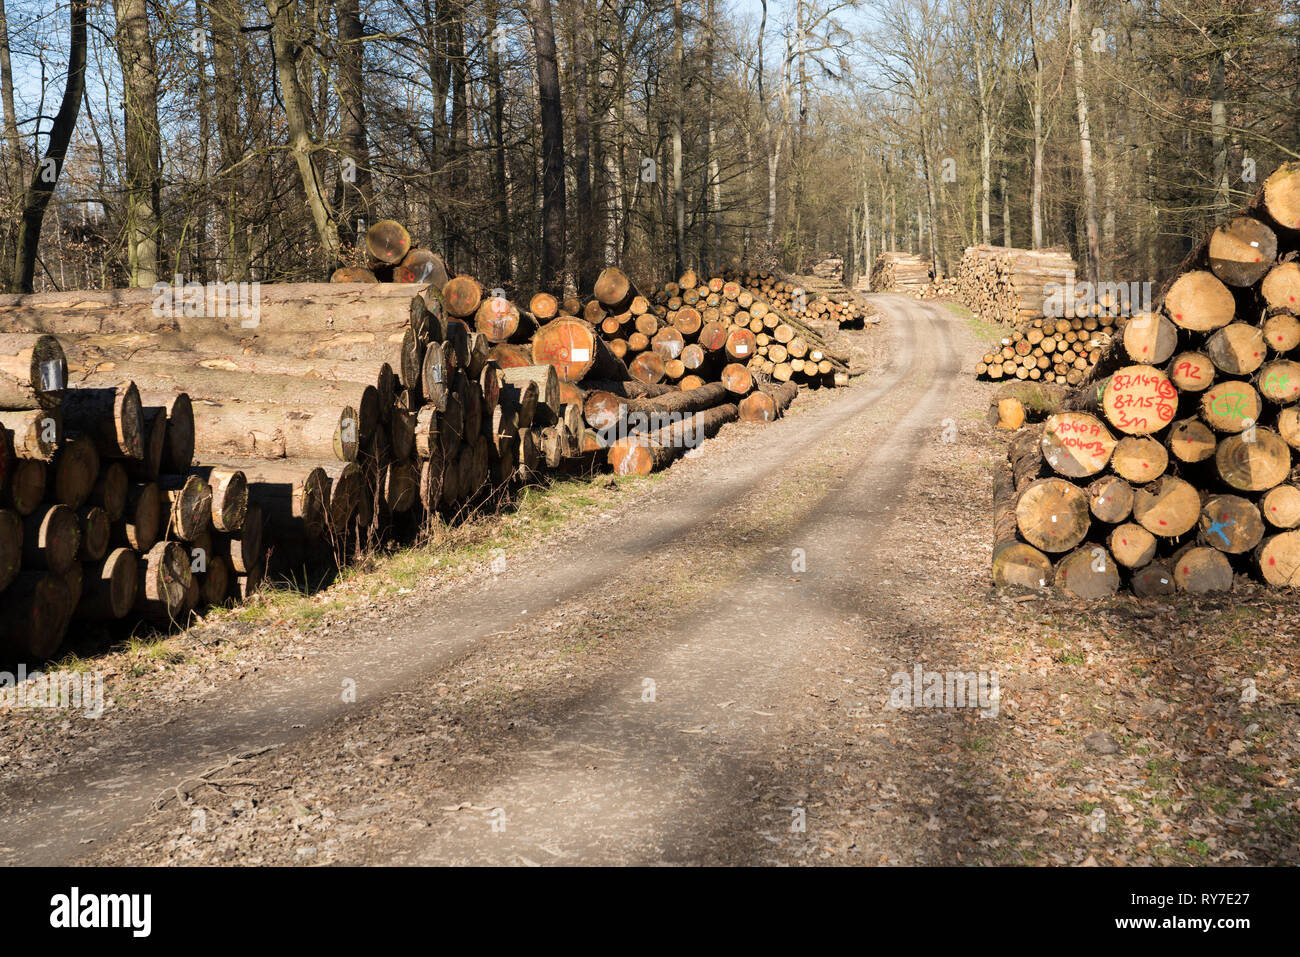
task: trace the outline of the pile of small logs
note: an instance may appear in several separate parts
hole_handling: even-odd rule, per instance
[[[1251,205],[1219,226],[1184,262],[1151,313],[1135,316],[1100,359],[1089,380],[1039,427],[1020,430],[994,486],[995,534],[993,576],[996,583],[1058,587],[1079,598],[1101,597],[1127,586],[1138,596],[1225,591],[1232,587],[1235,573],[1254,573],[1270,586],[1300,585],[1300,489],[1295,480],[1293,450],[1300,449],[1300,204],[1300,164],[1289,164],[1274,172]]]
[[[873,310],[860,304],[842,285],[832,294],[811,289],[791,278],[782,278],[763,270],[743,270],[727,270],[721,277],[724,282],[733,282],[772,308],[807,321],[825,321],[852,328],[861,328],[868,317],[874,314]],[[823,284],[831,281],[817,276]]]
[[[644,474],[664,467],[731,421],[769,422],[780,416],[798,394],[797,384],[764,381],[746,365],[755,355],[756,337],[748,328],[725,321],[720,303],[709,305],[711,290],[702,298],[696,281],[663,286],[648,297],[641,294],[622,271],[612,267],[601,271],[589,301],[559,300],[546,292],[532,296],[524,312],[506,303],[479,312],[479,329],[487,329],[493,315],[520,313],[529,338],[526,343],[506,341],[505,328],[490,330],[500,338],[489,354],[507,376],[535,377],[541,369],[555,381],[540,391],[554,390],[555,421],[538,434],[549,462],[572,457],[589,469],[601,457],[619,474]],[[728,315],[735,316],[743,293],[737,292]],[[458,294],[443,290],[448,304]]]
[[[987,321],[1017,326],[1048,314],[1052,292],[1073,282],[1076,266],[1068,251],[1062,248],[1031,250],[981,245],[967,248],[959,263],[956,274],[957,287],[964,303],[977,317]]]
[[[807,321],[784,312],[744,288],[740,282],[719,276],[704,278],[691,271],[652,290],[648,298],[635,292],[628,298],[622,292],[633,288],[623,272],[610,268],[601,273],[587,317],[607,339],[610,352],[625,361],[631,378],[650,385],[668,381],[687,391],[712,381],[722,382],[738,398],[752,391],[756,374],[781,382],[798,381],[821,385],[842,385],[848,381],[847,358],[833,350]]]
[[[960,294],[958,282],[955,277],[938,277],[931,283],[923,287],[915,294],[917,298],[922,300],[951,299],[959,298]]]
[[[1001,339],[999,349],[985,354],[975,367],[977,378],[996,380],[1013,377],[1017,379],[1069,384],[1078,386],[1109,344],[1117,324],[1124,321],[1108,315],[1097,317],[1062,319],[1036,319]]]
[[[918,254],[895,251],[883,251],[877,257],[871,268],[870,277],[870,289],[874,292],[895,292],[915,294],[932,282],[933,268],[931,261],[923,258]]]

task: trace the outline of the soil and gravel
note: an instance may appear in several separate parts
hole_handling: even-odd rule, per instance
[[[967,373],[984,346],[978,329],[944,304],[878,295],[881,325],[853,333],[871,371],[847,389],[810,393],[771,427],[732,425],[653,482],[598,479],[570,495],[565,521],[506,518],[479,526],[474,550],[438,542],[339,582],[313,598],[218,616],[180,636],[84,656],[78,666],[108,671],[108,710],[97,721],[64,712],[0,711],[0,861],[13,863],[212,864],[657,864],[1119,864],[1300,862],[1300,692],[1296,597],[1239,582],[1235,594],[1197,600],[1077,602],[1054,593],[1006,594],[988,585],[990,468],[1006,444],[982,419],[990,387]],[[996,676],[998,692],[972,707],[891,707],[891,692],[919,669]]]

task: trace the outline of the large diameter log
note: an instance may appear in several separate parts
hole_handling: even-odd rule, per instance
[[[1215,382],[1216,372],[1214,364],[1208,356],[1201,352],[1182,352],[1171,360],[1169,367],[1170,380],[1179,391],[1200,392],[1210,387]]]
[[[239,574],[249,574],[260,564],[263,554],[264,532],[264,522],[260,507],[255,503],[250,503],[245,512],[243,524],[231,534],[213,534],[213,544],[214,552],[229,561],[234,571]]]
[[[1300,230],[1300,163],[1288,162],[1276,169],[1267,179],[1263,188],[1263,208],[1277,225],[1289,230]]]
[[[54,501],[76,509],[86,502],[93,490],[100,471],[100,458],[93,442],[88,436],[71,436],[58,452],[51,467],[53,487],[50,494]]]
[[[1110,597],[1118,591],[1120,582],[1117,563],[1103,546],[1096,544],[1086,544],[1060,559],[1056,567],[1056,586],[1067,594],[1080,599],[1092,600]]]
[[[1134,490],[1125,480],[1113,475],[1106,475],[1098,478],[1086,488],[1090,513],[1100,521],[1109,524],[1116,524],[1124,521],[1131,515],[1134,498]]]
[[[1117,442],[1103,422],[1087,412],[1063,412],[1051,415],[1045,421],[1041,441],[1044,458],[1057,473],[1070,478],[1078,478],[1096,474],[1106,468]]]
[[[1253,550],[1261,541],[1266,531],[1260,511],[1254,502],[1235,495],[1217,495],[1208,499],[1203,507],[1199,523],[1198,544],[1208,546],[1229,554],[1244,554]]]
[[[33,333],[0,333],[0,409],[12,410],[48,409],[57,407],[62,400],[68,381],[67,363],[59,341],[52,335]]]
[[[110,522],[116,522],[121,518],[126,504],[129,478],[121,462],[109,462],[102,466],[88,499],[89,504],[96,505],[104,509]]]
[[[1159,597],[1173,594],[1175,590],[1173,573],[1167,565],[1161,562],[1152,562],[1134,571],[1130,579],[1130,586],[1137,597]]]
[[[24,568],[49,571],[59,574],[66,572],[77,560],[80,544],[80,524],[75,511],[66,505],[50,504],[39,508],[23,520],[22,550]]]
[[[714,436],[727,423],[737,420],[738,410],[735,404],[725,404],[695,414],[688,419],[658,431],[619,441],[608,449],[608,462],[618,475],[638,474],[643,475],[665,467],[687,450]]]
[[[1164,473],[1168,465],[1168,453],[1164,445],[1152,438],[1144,436],[1126,436],[1117,443],[1112,455],[1110,464],[1113,471],[1124,479],[1136,485],[1148,484]]]
[[[66,431],[83,433],[91,436],[102,458],[142,460],[144,452],[144,439],[143,406],[137,386],[130,381],[113,384],[101,384],[88,387],[79,384],[65,393],[61,408],[63,427]]]
[[[1278,247],[1276,234],[1264,223],[1250,216],[1238,216],[1212,231],[1208,246],[1208,258],[1211,271],[1221,280],[1231,286],[1242,287],[1251,286],[1263,278],[1275,263]]]
[[[217,467],[202,466],[214,490],[214,506],[220,500],[221,472],[238,471],[245,479],[244,508],[240,511],[225,509],[218,531],[229,532],[241,527],[248,503],[255,503],[261,508],[270,539],[274,542],[286,541],[314,545],[322,540],[326,533],[331,481],[326,470],[320,463],[298,460],[263,462],[252,460],[237,460]]]
[[[510,340],[519,330],[521,319],[518,308],[507,299],[501,296],[491,296],[482,300],[474,316],[476,331],[486,337],[488,341],[494,344]]]
[[[21,573],[5,593],[5,613],[0,625],[0,650],[8,660],[43,660],[52,656],[62,642],[68,622],[69,591],[62,575],[50,572],[29,571]]]
[[[0,412],[0,426],[8,435],[13,453],[17,458],[51,462],[55,456],[63,440],[63,430],[61,409],[47,410]]]
[[[767,423],[775,420],[792,403],[798,392],[798,385],[792,382],[787,382],[766,388],[759,388],[743,398],[738,405],[740,421],[759,423]]]
[[[1133,516],[1136,522],[1158,537],[1171,538],[1181,536],[1197,524],[1201,510],[1200,499],[1195,487],[1183,480],[1166,474],[1151,485],[1135,490]]]
[[[139,565],[136,553],[128,548],[118,548],[109,553],[101,561],[87,563],[84,570],[82,594],[76,608],[75,617],[93,620],[114,620],[123,618],[130,612],[137,600]]]
[[[1196,419],[1184,419],[1174,424],[1169,433],[1166,444],[1169,452],[1178,461],[1190,464],[1204,461],[1213,457],[1217,447],[1217,440],[1208,426]]]
[[[1151,434],[1164,428],[1175,416],[1177,409],[1177,391],[1162,371],[1147,365],[1135,365],[1118,369],[1106,382],[1101,398],[1101,407],[1110,424],[1125,434],[1140,435]]]
[[[589,374],[599,378],[626,379],[629,371],[622,361],[615,357],[593,327],[585,321],[573,318],[559,317],[539,328],[532,339],[532,356],[535,363],[553,365],[561,378],[577,383]]]
[[[625,273],[616,267],[606,267],[598,276],[593,287],[593,295],[609,312],[620,313],[628,310],[633,300],[637,295],[635,288]]]
[[[12,467],[3,496],[0,496],[0,502],[22,516],[30,515],[45,499],[47,479],[47,465],[39,460],[15,458],[12,463]]]
[[[1266,492],[1260,501],[1260,510],[1264,521],[1274,528],[1289,529],[1300,527],[1300,487],[1289,484],[1283,484],[1275,487]]]
[[[231,532],[242,526],[245,512],[249,500],[247,475],[242,469],[225,466],[202,465],[190,470],[190,474],[200,476],[209,487],[211,525],[217,532]]]
[[[1289,446],[1272,430],[1260,427],[1250,429],[1240,434],[1227,437],[1219,443],[1215,455],[1215,464],[1219,475],[1229,486],[1240,491],[1262,492],[1284,482],[1291,471],[1291,458]]]
[[[360,439],[359,416],[352,406],[320,407],[290,407],[272,404],[231,401],[201,400],[193,404],[196,434],[196,453],[201,457],[219,459],[227,455],[276,459],[287,457],[313,459],[332,458],[342,461],[355,461],[365,445]]]
[[[359,439],[364,444],[374,433],[380,422],[378,392],[373,382],[373,370],[367,381],[355,382],[283,375],[265,375],[201,368],[184,368],[153,364],[146,360],[115,364],[111,376],[127,375],[141,391],[161,395],[189,394],[191,402],[206,400],[252,402],[293,407],[350,407],[356,410]],[[81,377],[88,384],[102,384],[97,373]]]
[[[1230,323],[1235,315],[1236,303],[1231,291],[1211,273],[1203,270],[1191,270],[1178,277],[1166,293],[1164,304],[1165,311],[1177,326],[1195,332],[1210,332]]]
[[[161,476],[158,483],[162,493],[167,515],[165,536],[188,542],[192,542],[211,527],[212,507],[212,489],[200,475]]]
[[[111,533],[111,523],[104,509],[98,506],[88,505],[77,510],[80,534],[80,544],[77,558],[83,562],[93,562],[101,560],[108,551]]]
[[[112,525],[112,544],[131,548],[138,552],[147,552],[157,540],[164,518],[164,505],[161,492],[156,483],[148,482],[128,485],[125,505],[121,518]]]
[[[1015,511],[1016,495],[1012,473],[1007,463],[1001,461],[995,470],[993,491],[994,513],[994,543],[992,561],[993,580],[998,586],[1013,585],[1035,588],[1047,587],[1053,582],[1054,572],[1051,561],[1041,551],[1016,539],[1017,526]]]
[[[1148,565],[1154,558],[1157,550],[1157,538],[1141,526],[1130,522],[1126,522],[1117,526],[1107,538],[1107,545],[1114,560],[1126,568],[1135,569]]]
[[[1263,331],[1255,326],[1240,322],[1233,322],[1214,333],[1203,346],[1203,351],[1220,371],[1230,375],[1249,375],[1261,366],[1267,357],[1267,350]]]
[[[367,231],[365,240],[366,250],[373,259],[386,264],[395,264],[401,262],[411,249],[411,238],[408,231],[399,223],[393,220],[382,220],[371,225]]]
[[[166,411],[157,406],[146,406],[143,410],[143,454],[140,460],[124,459],[129,477],[140,480],[154,480],[161,473],[161,465],[166,439]]]
[[[1288,405],[1300,398],[1300,363],[1283,359],[1268,362],[1260,368],[1257,382],[1261,396],[1268,401],[1281,405]]]
[[[1175,553],[1171,561],[1174,582],[1178,590],[1194,594],[1204,594],[1231,590],[1233,579],[1232,567],[1223,553],[1215,549],[1201,546],[1186,546]]]
[[[482,286],[469,275],[457,275],[444,285],[442,291],[442,299],[448,315],[458,319],[465,319],[474,316],[482,301]]]
[[[1276,587],[1294,587],[1300,584],[1300,531],[1285,531],[1265,538],[1257,548],[1254,554],[1255,561],[1265,582]]]
[[[1123,334],[1123,342],[1125,350],[1133,362],[1152,365],[1164,363],[1173,353],[1178,343],[1178,330],[1170,320],[1162,315],[1146,313],[1135,317],[1126,325]]]
[[[632,378],[637,381],[648,384],[654,384],[661,383],[666,375],[665,363],[657,353],[649,351],[638,354],[627,368]]]
[[[1084,491],[1071,483],[1059,478],[1044,478],[1032,482],[1022,489],[1016,505],[1017,527],[1026,541],[1043,552],[1056,553],[1069,551],[1083,541],[1090,524],[1088,501]]]
[[[157,292],[150,288],[91,291],[84,290],[0,296],[0,332],[43,332],[57,335],[133,334],[167,332],[192,340],[203,336],[250,337],[289,334],[299,337],[328,333],[385,333],[405,323],[418,332],[427,324],[429,310],[418,286],[395,284],[282,283],[255,284],[212,283],[204,287],[173,287]]]
[[[439,290],[449,281],[445,264],[441,257],[427,249],[413,248],[405,255],[393,270],[393,282],[403,283],[428,284]]]
[[[176,388],[184,386],[186,372],[192,369],[260,376],[285,376],[317,380],[374,384],[379,391],[381,401],[391,401],[397,377],[387,361],[359,358],[300,358],[295,356],[248,354],[237,351],[232,342],[230,350],[214,353],[197,349],[175,350],[165,338],[133,336],[81,337],[70,344],[69,350],[75,361],[75,370],[93,375],[108,374],[128,364],[154,375],[171,375],[166,388],[155,394],[137,381],[144,405],[167,405],[170,428],[175,429],[174,412],[171,406],[177,395]]]
[[[191,557],[184,546],[174,541],[161,541],[153,545],[138,561],[139,588],[135,608],[136,613],[154,622],[169,623],[178,621],[186,610],[192,575]]]

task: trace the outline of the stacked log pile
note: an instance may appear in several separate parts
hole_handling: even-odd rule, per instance
[[[1300,493],[1293,454],[1300,443],[1300,165],[1288,163],[1269,178],[1253,204],[1217,228],[1183,263],[1152,313],[1136,316],[1101,358],[1089,380],[1040,426],[1020,431],[994,484],[995,534],[993,576],[996,583],[1059,587],[1082,598],[1106,596],[1126,586],[1139,596],[1223,591],[1232,587],[1235,573],[1255,573],[1270,586],[1300,585]]]
[[[456,276],[441,294],[431,285],[348,283],[260,286],[248,310],[213,309],[201,290],[123,290],[0,297],[0,595],[13,613],[0,623],[2,653],[39,659],[53,655],[73,621],[144,620],[162,626],[185,620],[191,610],[246,598],[269,570],[291,572],[341,562],[387,535],[411,535],[425,519],[449,520],[540,469],[544,427],[560,409],[554,368],[546,366],[500,370],[459,289],[474,280]]]
[[[492,351],[504,367],[531,361],[555,369],[565,410],[560,427],[578,431],[571,443],[585,454],[599,453],[617,474],[644,474],[665,466],[731,421],[769,422],[780,416],[798,394],[793,361],[782,371],[759,350],[760,341],[750,324],[772,330],[763,340],[774,342],[780,319],[773,309],[751,311],[757,301],[733,282],[730,286],[719,277],[703,282],[692,272],[643,296],[622,271],[612,267],[601,271],[588,302],[559,302],[545,294],[533,297],[529,308],[538,326],[527,349],[508,345]],[[815,332],[796,320],[780,332],[802,355],[800,379],[824,378],[829,385],[848,370],[840,359],[829,355]],[[767,377],[763,363],[772,362],[770,369],[786,378]]]
[[[583,310],[606,339],[610,351],[625,362],[631,379],[647,384],[672,383],[687,391],[710,382],[722,382],[738,400],[754,390],[756,377],[821,385],[846,385],[848,376],[847,357],[831,348],[809,322],[783,311],[745,289],[739,281],[719,276],[704,278],[692,272],[652,290],[649,296],[638,295],[621,270],[605,269],[597,283],[594,298]]]
[[[1097,317],[1062,319],[1036,319],[1003,337],[997,349],[985,354],[975,367],[976,377],[991,380],[1010,378],[1078,386],[1109,345],[1118,325],[1124,321],[1108,315]]]
[[[932,262],[917,254],[895,251],[883,251],[877,257],[872,266],[870,273],[870,289],[874,292],[895,292],[911,294],[919,294],[922,289],[931,284],[934,270]]]
[[[991,322],[1019,326],[1028,321],[1045,317],[1054,287],[1064,287],[1073,281],[1076,266],[1068,251],[1062,248],[1030,250],[981,245],[966,248],[956,272],[956,284],[964,303],[977,317]]]
[[[806,321],[823,321],[850,328],[861,328],[866,320],[874,314],[874,310],[858,302],[854,296],[837,281],[814,275],[812,283],[805,283],[789,277],[783,278],[764,270],[726,270],[722,276],[723,282],[733,282],[770,307]]]
[[[948,299],[960,298],[959,285],[955,277],[939,277],[915,293],[916,298],[923,300]]]

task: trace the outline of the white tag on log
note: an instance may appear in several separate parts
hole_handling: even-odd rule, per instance
[[[747,353],[747,344],[743,343],[738,343],[735,348],[736,355],[743,355]]]
[[[578,362],[585,362],[590,360],[590,350],[583,348],[574,348],[571,353],[571,361]]]
[[[43,392],[61,391],[64,387],[62,363],[56,360],[49,360],[42,363],[40,368],[41,386]]]

